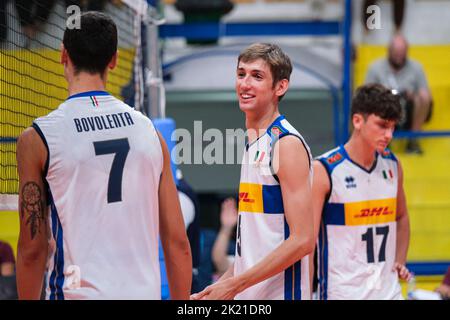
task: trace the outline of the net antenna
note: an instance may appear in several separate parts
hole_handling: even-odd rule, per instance
[[[146,87],[148,94],[148,98],[144,113],[153,119],[160,118],[165,118],[166,106],[165,89],[163,79],[162,67],[159,37],[159,26],[165,23],[165,19],[161,17],[158,11],[155,7],[149,6],[147,19],[145,21],[147,33],[146,34],[146,45],[144,49],[146,55],[145,80]]]

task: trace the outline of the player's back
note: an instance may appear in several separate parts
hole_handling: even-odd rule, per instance
[[[53,249],[49,261],[47,299],[160,299],[160,280],[158,256],[158,187],[163,163],[161,147],[156,131],[148,118],[105,92],[97,91],[73,95],[48,116],[37,119],[33,125],[45,142],[49,152],[46,177],[48,184]]]

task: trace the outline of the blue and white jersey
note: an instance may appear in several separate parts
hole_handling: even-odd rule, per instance
[[[283,116],[279,116],[267,129],[265,133],[252,143],[246,146],[242,162],[239,193],[239,210],[237,230],[237,237],[234,270],[235,275],[241,274],[255,265],[278,247],[289,235],[289,227],[285,218],[282,193],[280,185],[274,172],[271,163],[273,156],[273,149],[275,142],[287,135],[294,135],[299,139],[307,151],[310,161],[310,184],[312,180],[311,154],[309,148],[303,138],[289,123]],[[308,256],[299,261],[284,271],[249,288],[237,295],[235,299],[256,300],[279,300],[310,299],[309,267]]]
[[[372,299],[402,299],[397,273],[392,270],[395,261],[397,225],[396,220],[397,208],[398,164],[394,154],[387,149],[381,154],[377,154],[373,167],[369,170],[364,169],[350,159],[344,147],[340,146],[317,158],[325,167],[329,176],[331,189],[329,196],[324,205],[318,241],[318,263],[319,297],[324,300],[351,299],[363,300]]]
[[[92,91],[73,95],[47,116],[36,119],[33,125],[48,148],[48,159],[45,179],[48,184],[48,190],[50,209],[48,222],[52,232],[51,253],[48,263],[47,299],[160,299],[161,290],[158,254],[159,219],[158,192],[163,163],[162,149],[154,126],[148,118],[104,91]]]

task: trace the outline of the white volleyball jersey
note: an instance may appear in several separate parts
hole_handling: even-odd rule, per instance
[[[48,115],[35,120],[33,125],[48,148],[48,158],[46,178],[50,203],[49,222],[53,237],[52,245],[54,249],[48,262],[47,299],[160,299],[160,274],[158,254],[159,221],[158,192],[163,163],[162,149],[154,126],[148,118],[104,91],[91,91],[71,96],[54,111]]]
[[[251,144],[246,146],[242,162],[239,192],[239,210],[237,230],[237,237],[234,270],[235,275],[241,274],[259,262],[280,245],[289,235],[289,228],[284,215],[283,198],[279,182],[271,167],[272,149],[276,141],[287,135],[297,136],[306,149],[310,160],[309,164],[311,169],[311,156],[309,148],[301,136],[288,122],[283,116],[279,116],[268,128],[264,134]],[[245,290],[236,296],[236,299],[255,300],[279,300],[310,299],[308,256],[304,258],[282,272]],[[309,176],[312,180],[312,168]]]
[[[322,300],[351,299],[365,300],[370,299],[402,299],[397,273],[392,270],[395,261],[396,245],[396,218],[398,175],[398,165],[395,156],[387,149],[381,154],[377,154],[373,167],[369,170],[364,169],[350,159],[344,147],[340,146],[318,158],[326,169],[330,179],[331,189],[328,200],[324,204],[318,242],[318,262],[319,296]]]

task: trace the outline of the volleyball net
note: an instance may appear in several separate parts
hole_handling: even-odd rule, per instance
[[[73,6],[74,1],[17,1],[2,1],[0,8],[0,153],[0,211],[17,210],[18,179],[16,157],[16,146],[17,138],[24,129],[30,126],[35,118],[45,115],[57,108],[67,97],[67,84],[63,75],[63,68],[60,62],[60,48],[65,28],[72,22],[77,13],[89,10],[96,10],[105,12],[114,20],[118,28],[118,48],[119,54],[118,65],[109,75],[106,90],[139,110],[143,108],[144,76],[142,46],[143,23],[147,17],[148,7],[146,1],[92,1],[96,6],[86,7]]]

